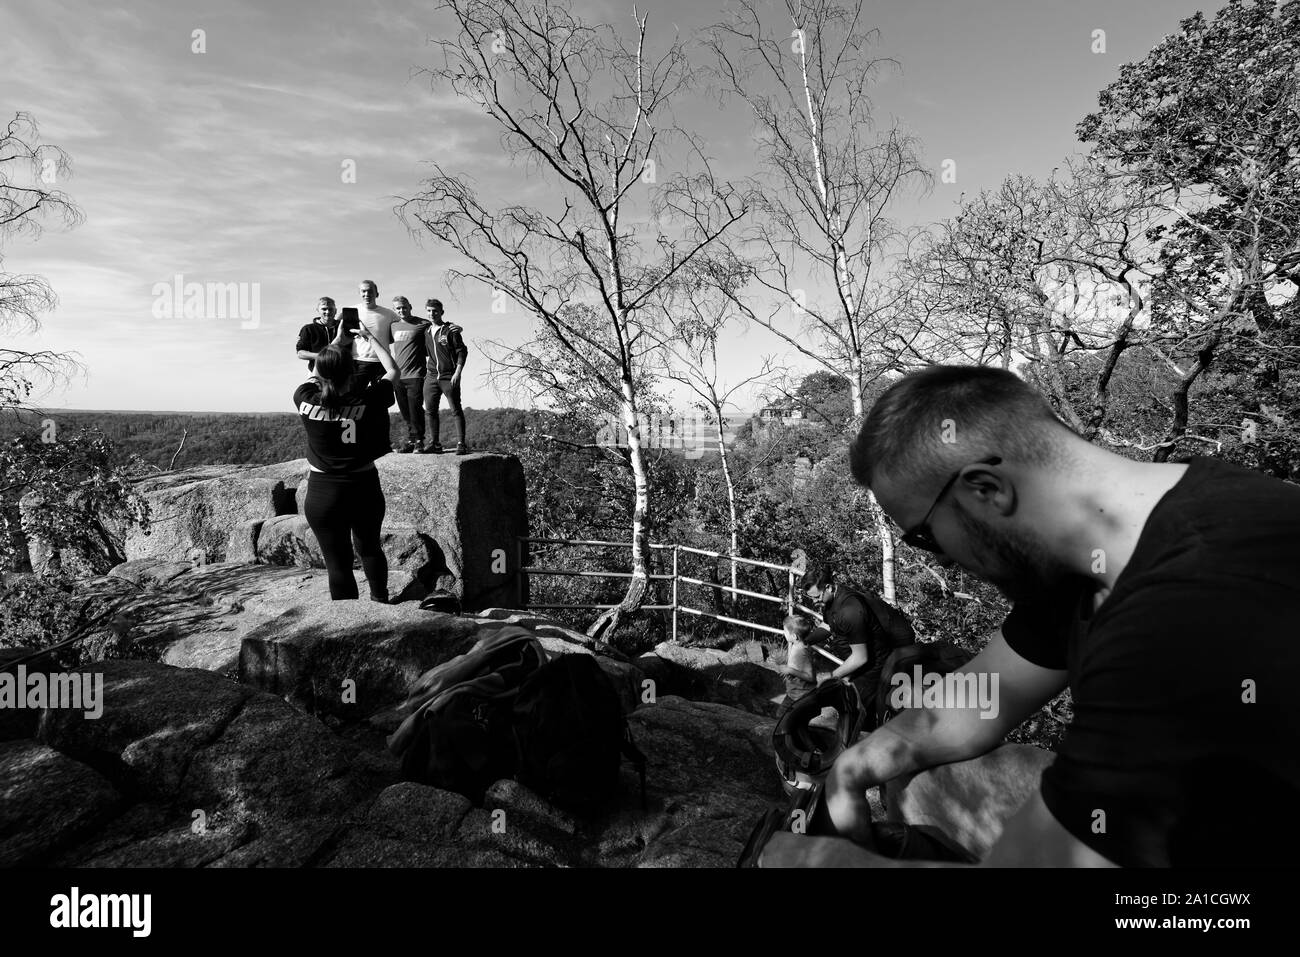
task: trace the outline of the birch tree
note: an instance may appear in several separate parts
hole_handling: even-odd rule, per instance
[[[895,357],[885,345],[903,292],[889,280],[891,262],[908,240],[888,213],[906,191],[928,185],[931,176],[920,160],[916,140],[899,126],[877,123],[870,98],[871,86],[882,71],[896,67],[894,61],[872,54],[878,32],[867,27],[863,0],[843,4],[830,0],[785,0],[777,5],[779,26],[760,15],[766,5],[744,0],[733,7],[729,18],[713,28],[707,40],[723,87],[750,108],[757,128],[758,149],[768,186],[748,237],[761,265],[754,279],[771,301],[768,309],[737,296],[735,306],[809,360],[848,380],[856,420],[864,414],[863,396],[870,382],[895,367]],[[881,544],[883,597],[894,602],[893,535],[884,512],[869,492],[867,500]]]
[[[627,439],[634,503],[631,531],[632,578],[620,605],[599,616],[588,631],[595,637],[612,635],[622,617],[641,606],[647,587],[649,485],[641,431],[643,410],[636,345],[659,314],[651,307],[656,291],[744,218],[749,203],[744,192],[714,178],[699,142],[673,122],[671,102],[689,90],[692,73],[681,41],[674,39],[660,53],[650,50],[647,15],[632,10],[625,31],[581,21],[563,0],[445,0],[436,7],[454,22],[448,38],[431,41],[443,62],[425,72],[436,88],[449,89],[484,112],[519,167],[528,173],[518,189],[536,197],[536,204],[485,202],[467,174],[450,172],[437,163],[420,193],[399,205],[399,213],[414,232],[451,247],[467,264],[449,270],[452,282],[473,282],[542,325],[548,337],[617,408]]]
[[[765,360],[755,373],[731,384],[723,382],[718,365],[718,345],[742,318],[732,304],[752,275],[750,264],[724,252],[700,257],[670,285],[663,287],[658,302],[666,320],[660,328],[669,335],[660,342],[661,376],[684,386],[695,397],[693,405],[703,416],[704,429],[691,429],[683,438],[699,445],[710,441],[718,455],[728,506],[728,528],[730,557],[740,558],[738,494],[727,431],[727,409],[737,394],[773,373],[771,360]],[[730,563],[730,606],[736,606],[738,581],[737,562]]]

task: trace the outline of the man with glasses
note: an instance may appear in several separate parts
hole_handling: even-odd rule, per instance
[[[1210,458],[1174,463],[1134,461],[1087,442],[1062,424],[1036,390],[1005,369],[934,365],[890,385],[873,407],[849,453],[853,475],[905,531],[903,539],[996,585],[1014,606],[980,654],[960,671],[998,677],[997,714],[955,705],[907,709],[842,755],[826,780],[827,809],[841,839],[778,836],[763,855],[764,866],[887,863],[871,851],[866,789],[932,769],[931,782],[930,823],[971,821],[1001,800],[1000,810],[977,841],[973,825],[963,842],[990,866],[1211,866],[1291,864],[1300,857],[1300,831],[1292,821],[1300,789],[1300,701],[1292,687],[1300,668],[1300,487]],[[1074,716],[1055,755],[1008,761],[1003,738],[1068,686],[1072,692]]]

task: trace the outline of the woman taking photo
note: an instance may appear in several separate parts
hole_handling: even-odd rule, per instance
[[[395,404],[393,385],[399,374],[387,348],[371,336],[364,326],[340,320],[334,339],[316,355],[313,378],[296,389],[293,399],[306,432],[310,473],[304,509],[307,522],[317,538],[326,563],[331,599],[358,599],[358,588],[353,572],[353,535],[373,601],[387,603],[387,563],[379,541],[386,505],[374,460],[390,451],[388,409]],[[381,379],[354,388],[355,369],[353,339],[357,334],[370,340],[369,345],[387,373]]]

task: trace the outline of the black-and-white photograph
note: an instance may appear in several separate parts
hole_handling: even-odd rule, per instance
[[[990,869],[1048,909],[1060,904],[1017,868],[1277,869],[1300,862],[1300,0],[125,0],[0,1],[0,866],[62,881],[31,925],[155,938],[169,878],[114,896],[105,875],[262,869]],[[1080,904],[1095,928],[1224,932],[1252,927],[1251,884],[1225,879],[1112,883]]]

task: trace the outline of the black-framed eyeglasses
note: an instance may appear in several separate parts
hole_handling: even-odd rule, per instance
[[[900,540],[911,547],[922,549],[935,554],[943,554],[943,549],[936,541],[929,526],[931,517],[941,501],[960,476],[965,466],[951,475],[938,494],[921,522],[902,533]],[[997,455],[980,460],[977,464],[998,465],[1002,460]]]

